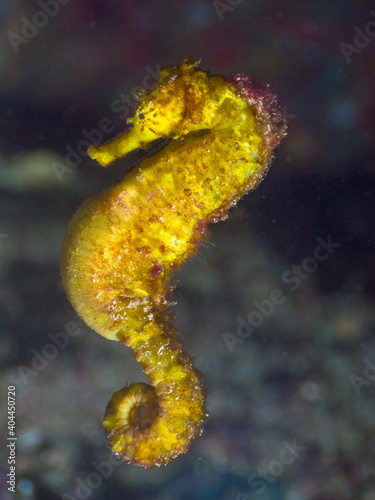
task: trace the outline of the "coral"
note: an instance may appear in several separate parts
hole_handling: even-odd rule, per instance
[[[138,148],[145,147],[156,139],[165,138],[170,140],[162,149],[140,162],[114,187],[86,202],[76,213],[71,221],[63,244],[61,264],[63,282],[68,298],[78,313],[91,328],[108,339],[120,341],[133,349],[136,360],[140,362],[151,384],[133,384],[115,393],[108,405],[104,420],[107,438],[113,451],[127,461],[144,467],[167,464],[173,458],[186,451],[192,439],[200,433],[206,415],[200,374],[194,368],[191,358],[183,351],[171,318],[172,271],[182,265],[196,250],[208,224],[225,218],[229,209],[247,192],[257,186],[264,176],[272,157],[272,152],[285,133],[285,123],[268,88],[254,86],[247,77],[240,75],[230,78],[214,76],[200,70],[195,62],[185,61],[181,67],[168,67],[163,69],[157,86],[147,94],[140,95],[140,101],[134,117],[128,120],[131,129],[113,141],[100,147],[90,146],[89,155],[104,166]]]

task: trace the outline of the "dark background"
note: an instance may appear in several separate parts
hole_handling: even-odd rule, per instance
[[[38,2],[2,0],[0,7],[0,240],[1,306],[0,323],[1,408],[6,409],[7,386],[14,384],[17,389],[17,498],[24,500],[78,498],[77,484],[89,484],[97,464],[110,459],[100,423],[110,395],[128,382],[147,381],[129,350],[90,331],[75,314],[62,289],[58,264],[61,241],[70,218],[83,200],[115,183],[137,160],[135,153],[105,170],[85,155],[59,178],[55,164],[66,165],[67,146],[76,151],[78,143],[106,117],[113,121],[113,132],[103,137],[103,142],[124,130],[125,119],[111,107],[122,93],[130,96],[151,68],[181,64],[186,57],[201,61],[201,67],[215,74],[247,74],[256,82],[269,84],[287,118],[289,131],[264,182],[237,205],[226,221],[211,227],[212,240],[182,271],[176,291],[176,320],[186,347],[204,374],[209,414],[203,435],[195,440],[189,451],[165,468],[145,471],[125,464],[117,467],[86,493],[90,499],[201,499],[372,500],[375,496],[374,380],[365,378],[366,361],[375,365],[374,321],[375,271],[374,260],[375,118],[375,2],[363,1],[174,1],[70,0],[24,43],[15,43],[23,27],[42,8]],[[253,302],[267,299],[275,288],[281,288],[287,297],[251,336],[230,353],[223,339],[223,332],[235,334],[239,317],[245,319],[254,309]],[[293,291],[282,279],[283,274],[313,255],[318,239],[329,237],[340,246]],[[39,371],[21,376],[56,333],[74,320],[82,331]],[[259,476],[277,460],[286,440],[290,445],[295,440],[303,450],[268,481],[247,482],[252,473]],[[7,490],[6,411],[1,411],[0,500],[15,498]],[[365,384],[355,391],[353,376],[361,377]],[[358,35],[366,29],[371,36]]]

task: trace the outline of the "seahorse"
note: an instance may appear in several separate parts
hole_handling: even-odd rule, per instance
[[[123,135],[102,146],[90,146],[88,154],[104,166],[139,148],[144,148],[162,137],[167,141],[160,150],[140,161],[117,185],[85,202],[71,220],[62,246],[61,269],[63,284],[70,302],[89,327],[108,339],[119,341],[130,347],[149,379],[150,384],[138,383],[130,385],[114,393],[107,407],[103,423],[107,440],[113,452],[127,462],[145,467],[164,465],[187,450],[192,440],[202,432],[202,425],[207,416],[201,374],[194,368],[192,358],[184,352],[173,323],[171,309],[174,271],[193,255],[206,232],[208,224],[225,218],[229,209],[246,193],[257,186],[264,176],[272,160],[272,152],[286,133],[285,121],[269,88],[256,86],[244,75],[229,77],[215,76],[201,70],[198,64],[187,59],[180,67],[166,67],[161,70],[159,81],[151,91],[139,94],[139,104]]]

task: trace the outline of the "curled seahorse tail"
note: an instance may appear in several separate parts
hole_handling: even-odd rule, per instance
[[[175,457],[186,451],[191,441],[201,432],[203,419],[207,416],[204,409],[204,398],[200,375],[193,367],[191,358],[182,351],[182,347],[175,335],[175,329],[171,324],[166,327],[155,322],[148,325],[143,335],[136,335],[132,338],[127,336],[125,343],[133,349],[135,357],[142,365],[152,385],[141,383],[133,384],[114,393],[107,407],[103,424],[105,429],[107,441],[113,452],[128,462],[145,467],[165,465]],[[156,353],[158,353],[158,362],[155,362]]]

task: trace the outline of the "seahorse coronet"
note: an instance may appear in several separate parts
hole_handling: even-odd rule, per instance
[[[268,87],[257,87],[244,74],[228,78],[212,75],[199,69],[198,63],[187,60],[179,67],[166,67],[161,70],[159,82],[152,90],[139,95],[139,105],[124,134],[103,146],[90,146],[88,154],[104,166],[136,149],[145,147],[161,137],[169,140],[162,149],[141,161],[115,186],[85,202],[71,220],[62,246],[61,267],[63,284],[69,300],[78,313],[91,328],[108,339],[120,341],[131,348],[149,378],[150,384],[133,384],[115,393],[107,407],[104,420],[105,433],[112,451],[129,463],[146,467],[164,465],[187,450],[192,440],[202,432],[203,421],[207,417],[201,373],[194,368],[192,358],[184,353],[171,317],[172,272],[193,255],[208,224],[225,218],[230,207],[262,180],[272,159],[272,153],[286,132],[285,121]]]

